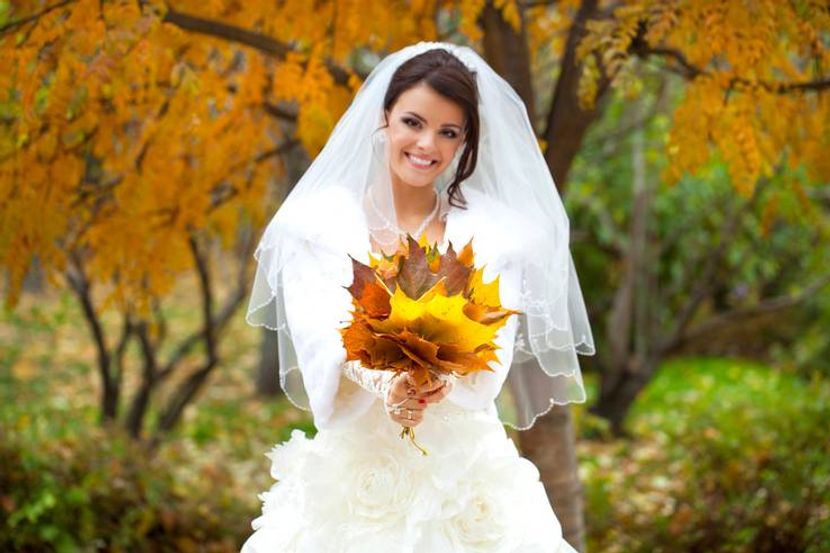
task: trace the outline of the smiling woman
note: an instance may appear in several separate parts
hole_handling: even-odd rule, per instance
[[[526,428],[555,402],[585,401],[576,353],[593,353],[593,342],[569,253],[567,220],[523,107],[509,86],[472,50],[447,44],[422,43],[388,56],[369,76],[322,151],[270,223],[257,251],[258,269],[247,320],[278,330],[281,383],[292,402],[311,409],[318,432],[312,440],[297,432],[269,454],[277,483],[261,495],[264,512],[251,524],[256,531],[244,544],[242,552],[347,553],[429,552],[444,553],[571,553],[533,463],[521,457],[506,433],[501,420]],[[420,387],[390,366],[368,369],[358,361],[347,361],[339,329],[350,317],[352,260],[369,264],[369,252],[395,250],[403,236],[423,233],[449,256],[450,242],[458,249],[474,238],[475,265],[486,267],[485,282],[496,282],[503,307],[520,312],[496,332],[494,360],[487,359],[489,369]],[[400,426],[418,429],[419,442],[430,452],[426,457],[398,437]],[[500,412],[494,400],[505,390],[512,395],[512,410]]]
[[[426,56],[420,56],[410,59],[399,67],[385,94],[383,103],[385,120],[392,149],[390,163],[394,179],[404,178],[398,171],[401,159],[398,155],[402,151],[417,155],[421,153],[426,154],[422,161],[429,159],[433,161],[430,184],[434,182],[436,176],[443,172],[459,147],[460,141],[464,144],[457,167],[446,189],[453,205],[463,205],[463,197],[460,193],[460,183],[471,175],[476,165],[480,132],[479,97],[474,73],[446,51],[436,50]],[[423,152],[424,147],[440,150],[441,159],[429,158],[430,152]],[[395,132],[401,124],[413,130],[412,134]],[[414,180],[412,184],[425,181],[425,177]]]
[[[397,99],[390,110],[385,110],[386,125],[384,129],[388,143],[389,167],[392,194],[399,230],[417,237],[425,232],[429,240],[441,243],[444,232],[443,222],[435,217],[440,209],[440,198],[434,186],[435,179],[445,171],[454,158],[463,141],[462,131],[465,125],[465,115],[460,106],[438,93],[425,82],[404,91]],[[374,249],[382,249],[383,245],[376,243]]]
[[[407,90],[396,101],[391,111],[385,113],[389,122],[386,130],[391,150],[390,167],[392,171],[392,182],[395,189],[405,186],[423,187],[432,186],[435,179],[448,165],[462,141],[461,133],[464,125],[464,113],[458,105],[442,96],[428,85],[424,83]],[[430,114],[432,121],[428,120],[423,114]],[[410,162],[405,165],[404,158]]]
[[[436,217],[441,209],[439,196],[435,183],[446,172],[452,179],[446,186],[447,199],[453,206],[464,207],[464,198],[459,185],[473,172],[477,160],[480,122],[478,107],[478,92],[474,74],[448,52],[436,49],[428,55],[412,58],[399,67],[384,96],[383,125],[378,131],[384,133],[388,163],[389,183],[377,182],[370,195],[373,210],[381,214],[381,220],[393,229],[389,233],[373,233],[373,249],[389,252],[396,248],[398,236],[406,232],[419,238],[424,231],[430,241],[441,243],[444,232],[444,220]]]

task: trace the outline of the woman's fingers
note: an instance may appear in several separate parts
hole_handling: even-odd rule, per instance
[[[435,378],[419,387],[414,382],[408,373],[401,373],[394,378],[387,400],[387,406],[391,409],[397,406],[418,410],[422,410],[429,405],[442,401],[448,395],[452,388],[452,381],[443,379]]]
[[[418,395],[422,396],[430,394],[436,392],[444,386],[445,381],[437,378],[433,378],[433,379],[417,389]]]
[[[425,399],[407,398],[401,401],[392,403],[390,407],[394,408],[399,407],[403,409],[408,409],[421,410],[425,409],[428,403]]]
[[[395,403],[398,403],[407,398],[413,397],[415,392],[414,386],[410,384],[408,374],[405,373],[394,376],[389,394],[390,400]],[[412,389],[412,393],[408,392]]]
[[[399,410],[393,409],[389,414],[390,418],[395,422],[405,427],[415,427],[423,421],[423,409],[414,409],[402,408]]]
[[[452,389],[452,381],[436,381],[433,385],[421,388],[415,396],[405,395],[407,387],[392,390],[387,405],[390,418],[395,422],[405,427],[415,427],[423,421],[424,411],[429,404],[436,403],[444,399]],[[406,382],[406,378],[401,380]]]
[[[443,381],[441,386],[426,394],[421,397],[429,404],[438,402],[444,399],[448,395],[452,388],[452,383],[449,381]]]

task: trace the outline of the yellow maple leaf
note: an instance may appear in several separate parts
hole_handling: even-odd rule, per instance
[[[489,283],[484,283],[483,268],[478,268],[472,274],[468,282],[467,292],[475,304],[491,307],[500,307],[499,284],[499,275]]]
[[[454,344],[461,349],[473,351],[479,346],[490,342],[495,336],[497,330],[504,324],[503,320],[490,325],[478,323],[469,318],[464,312],[464,307],[469,303],[462,293],[447,297],[443,281],[439,282],[419,299],[410,298],[398,287],[390,300],[391,313],[388,319],[379,322],[371,321],[371,325],[376,331],[390,333],[408,330],[434,342]]]

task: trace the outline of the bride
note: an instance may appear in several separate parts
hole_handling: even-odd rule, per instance
[[[524,430],[554,405],[586,400],[576,354],[594,354],[593,340],[570,253],[568,220],[522,103],[510,87],[471,49],[443,43],[419,43],[387,56],[372,71],[320,153],[268,225],[256,253],[258,265],[247,321],[278,331],[281,386],[296,406],[311,410],[318,433],[311,439],[298,430],[269,453],[275,485],[261,494],[262,514],[251,523],[254,531],[242,547],[243,553],[404,553],[564,553],[576,551],[565,541],[534,464],[520,455],[502,423]],[[349,256],[368,264],[369,253],[391,253],[406,234],[425,236],[444,253],[451,243],[456,250],[472,239],[476,267],[484,265],[487,279],[498,278],[502,305],[519,310],[497,334],[499,363],[492,363],[493,372],[481,372],[419,388],[403,374],[365,369],[357,362],[346,360],[339,330],[350,319],[352,266]],[[418,442],[430,453],[426,457],[399,435],[400,426],[417,428]]]

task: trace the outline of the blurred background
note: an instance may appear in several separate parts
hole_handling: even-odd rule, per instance
[[[474,47],[522,95],[570,217],[572,250],[592,324],[598,355],[581,358],[590,401],[553,411],[528,432],[512,433],[524,454],[536,462],[570,542],[592,552],[817,552],[830,550],[830,172],[830,7],[820,0],[450,0],[184,1],[0,0],[0,285],[5,306],[0,321],[0,551],[237,551],[261,506],[256,494],[272,485],[266,452],[297,428],[314,434],[309,415],[292,407],[278,389],[274,336],[244,323],[255,245],[266,222],[321,147],[369,70],[386,54],[419,40],[449,41]]]

